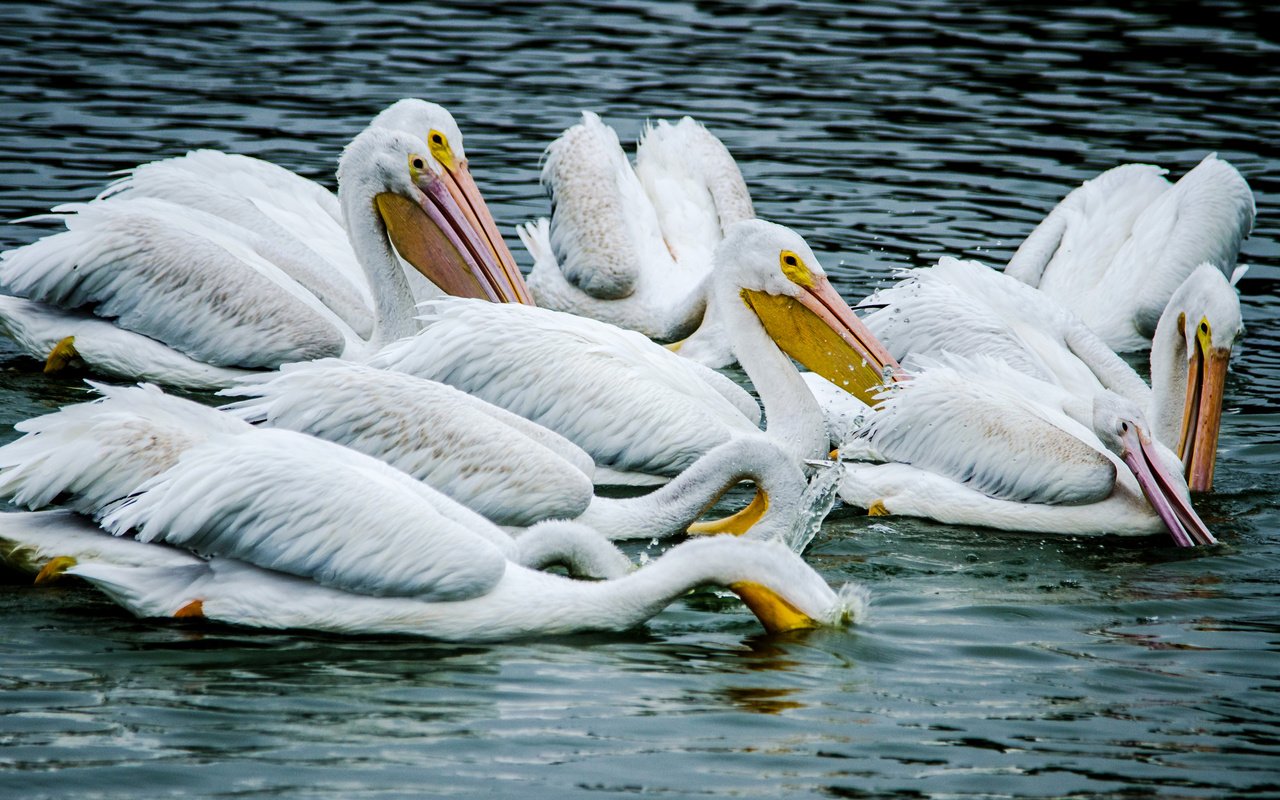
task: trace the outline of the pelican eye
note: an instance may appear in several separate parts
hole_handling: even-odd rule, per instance
[[[800,257],[794,251],[782,250],[779,257],[780,267],[785,277],[794,283],[804,287],[812,287],[815,282],[813,275]]]
[[[447,138],[442,132],[436,129],[430,129],[427,139],[431,153],[438,162],[447,169],[453,169],[455,159]]]
[[[1211,348],[1212,340],[1211,326],[1206,316],[1202,317],[1199,323],[1197,333],[1197,339],[1199,344],[1206,352]]]
[[[412,165],[415,169],[420,170],[425,169],[425,163],[423,159],[419,157],[412,158]]]

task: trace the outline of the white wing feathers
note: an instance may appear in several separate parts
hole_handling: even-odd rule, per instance
[[[250,373],[236,368],[218,367],[195,360],[153,339],[119,327],[108,321],[83,311],[69,311],[47,304],[0,294],[0,332],[10,337],[22,351],[42,361],[63,338],[72,336],[79,359],[99,374],[157,382],[190,389],[210,389],[225,386]]]
[[[568,129],[548,147],[541,178],[551,195],[554,211],[550,228],[550,243],[566,279],[585,293],[601,299],[619,299],[633,293],[642,270],[640,260],[646,253],[666,253],[656,213],[617,139],[616,133],[591,112],[583,112],[583,122]]]
[[[1106,279],[1116,284],[1114,291],[1125,297],[1131,292],[1145,301],[1136,309],[1135,325],[1145,338],[1150,338],[1169,298],[1197,266],[1209,261],[1228,277],[1234,268],[1241,243],[1251,230],[1256,211],[1252,193],[1247,183],[1234,167],[1211,154],[1146,208],[1134,223],[1130,235],[1117,252]]]
[[[1032,286],[1041,287],[1044,281],[1073,282],[1086,286],[1104,272],[1140,214],[1172,185],[1164,176],[1168,170],[1145,164],[1126,164],[1108,170],[1069,192],[1025,240],[1005,267],[1005,272]],[[1070,269],[1050,268],[1064,262],[1072,264]]]
[[[1145,407],[1149,399],[1149,388],[1136,373],[1060,301],[978,262],[944,257],[933,267],[905,271],[904,280],[867,298],[863,304],[883,306],[865,318],[868,325],[899,360],[950,352],[994,358],[1033,378],[1048,381],[1084,397],[1102,387],[1118,393]]]
[[[1027,347],[1004,320],[995,314],[988,300],[990,292],[983,291],[989,274],[997,274],[978,263],[944,257],[933,267],[905,271],[894,285],[877,291],[862,301],[859,306],[882,306],[864,318],[865,323],[900,362],[910,354],[933,355],[951,351],[1003,360],[1023,373],[1044,380],[1051,380],[1054,372],[1039,355]]]
[[[945,476],[995,498],[1025,503],[1080,504],[1100,501],[1109,495],[1115,483],[1116,468],[1092,433],[1062,413],[1067,394],[992,360],[949,357],[928,364],[928,368],[883,394],[885,398],[860,435],[883,459],[908,464]]]
[[[267,207],[278,208],[312,207],[338,225],[342,225],[342,213],[337,197],[319,184],[271,162],[246,156],[203,149],[188,152],[184,156],[150,162],[126,171],[124,177],[114,183],[99,196],[104,199],[138,186],[133,182],[145,173],[159,173],[170,170],[207,183],[223,186]],[[175,202],[183,202],[176,194],[165,198]]]
[[[657,211],[663,236],[681,267],[696,262],[710,268],[712,250],[732,223],[755,216],[749,193],[736,162],[722,142],[701,124],[686,116],[673,125],[664,120],[647,127],[637,147],[635,171]]]
[[[0,496],[32,509],[45,507],[61,495],[69,495],[71,507],[88,514],[98,514],[105,505],[127,495],[148,479],[175,465],[181,453],[215,435],[234,435],[252,431],[251,425],[202,405],[165,394],[153,386],[121,387],[92,384],[104,397],[94,402],[69,406],[59,411],[19,423],[15,428],[27,435],[0,448]]]
[[[618,470],[664,475],[678,474],[702,453],[727,439],[729,431],[758,431],[741,410],[754,402],[726,378],[714,382],[712,371],[677,356],[639,334],[580,317],[527,306],[473,302],[452,298],[424,304],[424,331],[386,347],[371,361],[373,366],[400,371],[449,384],[553,430],[586,450],[599,465]]]
[[[199,360],[222,366],[273,367],[283,362],[342,354],[351,330],[313,296],[242,241],[244,231],[212,215],[145,197],[136,200],[79,204],[63,219],[69,229],[0,255],[0,286],[15,295],[68,308],[90,307],[99,316],[117,319],[121,326],[160,341]]]
[[[1129,350],[1145,348],[1171,295],[1199,264],[1209,262],[1230,276],[1242,241],[1249,232],[1256,212],[1252,193],[1243,177],[1228,163],[1210,154],[1172,186],[1161,176],[1164,171],[1149,165],[1130,164],[1108,170],[1069,193],[1019,248],[1004,271],[1062,301],[1114,349]]]
[[[432,491],[406,475],[367,456],[292,431],[260,430],[250,437],[217,437],[184,453],[176,466],[144,485],[138,495],[123,502],[102,519],[103,527],[118,534],[136,528],[142,541],[161,540],[209,554],[233,557],[262,567],[313,579],[323,585],[369,595],[413,596],[433,600],[457,600],[484,594],[501,578],[507,562],[501,550],[460,525],[455,514],[446,515],[422,497]],[[318,504],[317,496],[332,500]]]
[[[551,245],[550,236],[550,221],[546,218],[540,218],[535,221],[522,224],[517,226],[517,233],[523,244],[534,260],[535,267],[541,263],[548,263],[558,270],[558,263]]]
[[[255,249],[308,289],[367,339],[372,329],[371,299],[366,279],[348,239],[336,197],[324,187],[276,165],[257,159],[202,149],[179,157],[142,164],[99,195],[99,199],[125,200],[149,197],[208,212],[257,234]]]
[[[656,211],[663,238],[680,268],[704,274],[710,271],[712,251],[723,235],[721,220],[698,159],[707,149],[702,137],[708,137],[723,151],[723,146],[700,125],[687,117],[674,126],[662,119],[656,126],[647,126],[637,147],[635,172]],[[736,171],[736,165],[726,151],[724,155]]]
[[[252,378],[222,394],[249,398],[226,408],[247,420],[306,433],[371,455],[421,480],[499,524],[525,526],[547,518],[576,518],[592,498],[593,461],[585,452],[562,437],[523,418],[446,385],[404,374],[333,360],[286,365],[281,372]]]

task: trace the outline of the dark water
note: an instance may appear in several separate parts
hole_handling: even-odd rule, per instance
[[[668,796],[1280,796],[1280,514],[1275,503],[1280,459],[1280,297],[1280,15],[1251,5],[1077,4],[1057,12],[1026,5],[922,3],[856,6],[777,3],[480,4],[176,3],[148,2],[0,4],[0,218],[15,218],[97,192],[110,171],[200,146],[262,156],[330,184],[338,149],[390,100],[418,95],[450,106],[466,134],[473,169],[504,230],[548,208],[535,180],[540,150],[584,108],[597,110],[629,140],[645,118],[692,113],[708,123],[738,157],[761,214],[804,232],[847,297],[860,297],[895,268],[961,253],[999,264],[1065,190],[1125,160],[1161,163],[1179,175],[1214,150],[1242,170],[1256,193],[1259,221],[1241,256],[1253,268],[1242,284],[1248,334],[1232,365],[1216,495],[1200,504],[1222,547],[1178,553],[1164,541],[1049,538],[870,519],[836,510],[808,554],[830,582],[863,581],[874,593],[872,620],[856,630],[767,639],[741,607],[706,594],[692,597],[632,634],[479,647],[195,628],[135,621],[87,588],[0,584],[0,798],[569,796],[615,792]],[[75,378],[47,379],[0,342],[0,423],[10,423],[80,397]],[[29,242],[35,229],[0,228],[0,247]]]

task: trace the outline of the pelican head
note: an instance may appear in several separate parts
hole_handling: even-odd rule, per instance
[[[1185,477],[1192,492],[1205,492],[1211,489],[1216,456],[1225,382],[1232,348],[1244,329],[1238,295],[1223,273],[1207,262],[1197,267],[1172,296],[1160,320],[1156,336],[1174,343],[1172,354],[1165,354],[1177,362],[1172,369],[1185,371],[1185,396],[1180,409],[1160,409],[1156,414],[1168,417],[1169,425],[1178,424],[1167,440],[1177,442],[1176,451],[1182,462]],[[1157,371],[1166,365],[1156,365],[1157,355],[1153,344],[1153,385],[1157,384]],[[1166,404],[1177,406],[1179,398],[1171,396]],[[1161,329],[1173,326],[1175,333],[1171,335]],[[1180,422],[1173,423],[1180,410]]]
[[[1190,505],[1185,485],[1175,469],[1168,464],[1176,458],[1165,448],[1152,442],[1145,417],[1134,402],[1109,393],[1095,398],[1093,412],[1093,428],[1103,445],[1117,455],[1133,474],[1143,494],[1161,519],[1178,545],[1182,547],[1216,544],[1216,540]]]
[[[368,170],[378,185],[373,190],[378,211],[399,254],[448,294],[494,300],[531,303],[526,286],[483,198],[470,175],[456,122],[444,107],[418,100],[401,100],[382,113],[346,148],[339,166],[340,195],[343,183]]]
[[[724,587],[738,595],[770,634],[828,626],[836,627],[860,621],[865,614],[865,593],[845,588],[834,592],[822,577],[798,555],[781,542],[715,536],[691,540],[672,548],[652,564],[642,568],[625,580],[645,580],[647,570],[655,577],[663,571],[680,574],[669,586],[685,589],[697,585]]]
[[[717,292],[735,293],[759,320],[771,339],[788,355],[801,364],[869,404],[875,404],[882,385],[898,376],[900,366],[833,288],[814,254],[800,235],[785,227],[754,218],[736,223],[728,229],[715,254]]]
[[[375,116],[368,126],[410,133],[431,144],[433,155],[438,151],[449,154],[458,161],[466,161],[462,133],[451,113],[441,105],[416,98],[406,98],[397,101]],[[431,133],[438,133],[439,137],[433,137]]]

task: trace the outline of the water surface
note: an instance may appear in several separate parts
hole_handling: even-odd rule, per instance
[[[1279,15],[1243,2],[1170,9],[1159,3],[1081,4],[1050,12],[1036,5],[738,3],[492,4],[137,2],[44,2],[0,5],[0,217],[12,219],[97,192],[114,169],[204,146],[264,157],[331,185],[337,153],[374,113],[401,96],[421,96],[450,106],[464,131],[473,171],[522,262],[512,226],[548,209],[536,179],[540,151],[585,108],[599,112],[630,141],[646,119],[694,113],[737,155],[760,214],[804,232],[844,295],[858,299],[899,268],[953,254],[999,264],[1061,195],[1095,173],[1126,160],[1163,164],[1178,176],[1211,151],[1236,164],[1253,186],[1260,215],[1241,257],[1253,267],[1241,285],[1248,334],[1231,365],[1216,494],[1198,505],[1223,546],[1185,553],[1163,541],[1027,536],[833,512],[807,554],[829,582],[862,581],[874,592],[871,620],[859,629],[767,638],[737,602],[699,593],[629,634],[470,647],[399,639],[352,639],[136,621],[83,585],[35,590],[21,582],[0,583],[0,797],[583,797],[609,792],[678,797],[1279,795],[1280,516],[1275,503],[1280,448],[1280,244]],[[0,341],[0,442],[13,422],[83,397],[77,376],[48,378]],[[38,226],[0,227],[0,249],[31,241]]]

